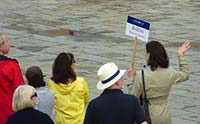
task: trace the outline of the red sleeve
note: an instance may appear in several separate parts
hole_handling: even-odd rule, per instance
[[[21,71],[21,70],[17,62],[13,62],[13,64],[11,65],[13,65],[11,69],[12,70],[11,75],[12,73],[12,82],[11,87],[13,91],[20,85],[23,85],[24,83],[23,77]]]

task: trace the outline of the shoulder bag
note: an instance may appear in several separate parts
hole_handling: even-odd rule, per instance
[[[150,124],[151,124],[151,120],[149,110],[149,101],[146,95],[145,83],[144,76],[144,70],[142,70],[142,79],[143,87],[144,95],[144,99],[142,95],[140,97],[140,103],[143,110],[145,114],[147,123]]]

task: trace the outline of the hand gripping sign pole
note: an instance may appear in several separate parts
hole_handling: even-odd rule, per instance
[[[128,16],[126,28],[126,30],[125,34],[127,35],[135,38],[134,41],[133,55],[132,62],[132,68],[134,69],[135,64],[136,52],[138,44],[138,39],[143,41],[148,42],[149,33],[150,23],[136,18],[134,17]]]

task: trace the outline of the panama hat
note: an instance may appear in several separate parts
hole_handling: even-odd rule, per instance
[[[100,81],[97,84],[97,89],[102,90],[103,90],[111,86],[117,82],[124,74],[127,71],[125,70],[119,70],[117,66],[113,63],[109,63],[102,65],[99,69],[97,73],[98,77]]]

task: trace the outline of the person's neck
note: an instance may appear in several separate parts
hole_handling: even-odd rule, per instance
[[[121,90],[122,88],[116,86],[112,86],[108,88],[106,88],[110,90],[117,89]]]

